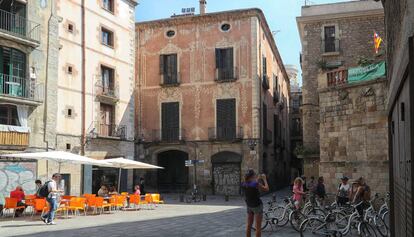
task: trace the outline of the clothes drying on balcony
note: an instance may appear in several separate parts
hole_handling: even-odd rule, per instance
[[[30,128],[26,127],[15,126],[11,125],[6,125],[0,124],[0,132],[13,132],[24,133],[28,133],[30,132]]]
[[[22,105],[11,105],[11,106],[16,108],[18,120],[18,124],[12,124],[14,125],[8,124],[0,124],[0,131],[13,132],[28,133],[30,132],[30,128],[28,126],[28,121],[27,123],[28,115],[28,106]],[[15,126],[18,125],[20,126]]]

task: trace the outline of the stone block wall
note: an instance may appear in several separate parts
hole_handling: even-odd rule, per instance
[[[366,178],[373,191],[383,193],[388,190],[388,125],[386,107],[385,103],[387,94],[386,78],[377,80],[342,86],[337,88],[330,88],[320,91],[320,161],[319,174],[325,178],[328,191],[333,192],[340,181],[339,179],[344,175],[348,176],[351,180],[356,179],[362,176]]]

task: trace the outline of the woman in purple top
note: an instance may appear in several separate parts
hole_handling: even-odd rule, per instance
[[[256,222],[256,237],[261,237],[261,226],[263,210],[263,204],[260,198],[260,192],[265,192],[269,191],[269,188],[266,177],[264,174],[257,176],[253,169],[249,169],[245,175],[245,182],[243,182],[242,187],[244,191],[246,204],[247,204],[247,219],[246,236],[251,237],[251,229],[254,219]]]

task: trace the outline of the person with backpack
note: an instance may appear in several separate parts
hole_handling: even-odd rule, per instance
[[[58,184],[60,183],[61,175],[57,173],[56,173],[52,175],[52,179],[46,182],[39,190],[39,196],[44,197],[45,197],[49,205],[49,211],[42,216],[41,217],[42,221],[43,221],[48,225],[55,225],[54,218],[55,212],[57,208],[58,204],[57,202],[58,196],[63,192],[59,190],[58,189]]]
[[[356,182],[358,186],[353,201],[355,204],[361,203],[361,205],[357,206],[357,209],[360,215],[363,215],[363,211],[367,208],[369,207],[369,202],[371,199],[371,192],[370,188],[366,183],[364,178],[362,177],[360,177]]]
[[[36,190],[35,194],[37,197],[41,197],[39,195],[39,191],[43,185],[42,186],[42,181],[38,179],[36,181],[35,179]]]
[[[351,187],[349,183],[348,182],[348,177],[344,176],[341,178],[341,182],[338,187],[337,196],[337,204],[340,206],[346,205],[346,203],[348,203],[350,199]]]

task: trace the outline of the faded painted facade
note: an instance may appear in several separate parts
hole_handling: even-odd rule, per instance
[[[388,190],[388,136],[387,132],[388,124],[385,110],[386,106],[387,86],[383,78],[364,82],[348,83],[347,76],[343,77],[350,67],[358,67],[364,60],[373,63],[385,60],[385,50],[375,55],[373,43],[373,31],[377,32],[385,41],[384,26],[384,13],[380,3],[369,1],[355,1],[351,2],[306,6],[302,8],[302,15],[297,19],[302,45],[303,97],[303,118],[304,134],[303,138],[304,147],[311,151],[321,151],[318,155],[310,155],[304,159],[305,176],[324,176],[328,190],[335,191],[340,178],[344,175],[352,179],[364,176],[374,192],[383,193]]]
[[[58,145],[57,149],[81,154],[98,159],[121,157],[133,159],[134,155],[134,106],[133,93],[134,89],[135,49],[135,33],[134,35],[136,1],[128,0],[102,1],[74,1],[58,0],[57,5],[57,13],[61,19],[59,26],[59,35],[60,45],[58,73],[58,86],[56,138]],[[95,181],[101,177],[100,167],[92,171],[92,167],[85,166],[83,179],[81,173],[81,166],[76,165],[63,166],[62,173],[70,174],[71,194],[79,194],[83,184],[85,192],[95,192],[91,188],[106,182],[114,184],[118,182],[116,177],[108,181],[92,182],[92,177]],[[132,171],[127,178],[125,171],[122,182],[122,190],[132,189]],[[118,176],[115,168],[108,176]],[[108,1],[108,5],[103,4]]]
[[[55,127],[56,107],[51,101],[56,101],[57,91],[57,57],[59,48],[58,37],[58,20],[53,2],[47,1],[18,1],[7,0],[0,3],[0,16],[2,20],[0,26],[0,154],[20,152],[26,150],[37,151],[55,147],[56,125]],[[17,185],[22,185],[27,194],[35,191],[34,179],[43,172],[41,162],[12,162],[6,159],[0,159],[0,203],[3,203],[3,198],[8,195]]]
[[[160,191],[174,192],[188,190],[195,181],[204,192],[219,194],[239,194],[240,180],[248,168],[267,173],[273,189],[289,181],[289,128],[288,121],[289,81],[272,36],[262,12],[257,9],[249,9],[190,16],[181,16],[137,24],[137,64],[136,68],[137,106],[136,112],[138,141],[137,154],[142,161],[165,166],[165,170],[158,172],[146,172],[146,179],[149,186]],[[195,167],[184,167],[185,160],[204,160]],[[229,124],[223,126],[223,120]]]

